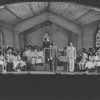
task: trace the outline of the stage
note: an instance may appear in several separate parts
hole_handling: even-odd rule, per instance
[[[100,75],[100,73],[94,72],[84,73],[86,72],[76,72],[70,73],[72,72],[59,71],[55,72],[47,71],[24,71],[16,72],[13,71],[9,72],[1,72],[2,75]]]

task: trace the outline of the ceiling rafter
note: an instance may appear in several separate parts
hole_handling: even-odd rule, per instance
[[[29,6],[30,10],[31,11],[33,16],[34,16],[34,11],[32,6],[30,2]]]
[[[71,5],[70,3],[69,5],[64,12],[61,13],[61,15],[63,15]]]
[[[52,22],[48,21],[50,22],[46,21],[44,22],[39,24],[29,29],[24,32],[26,34],[31,34],[31,33],[36,31],[42,28],[46,27],[47,27],[47,26],[52,24]],[[46,24],[46,25],[45,26],[45,24]],[[42,24],[42,27],[41,26]]]
[[[5,9],[9,11],[11,13],[21,21],[22,19],[10,10],[9,8],[5,7]]]
[[[77,20],[83,18],[85,15],[86,17],[86,13],[87,14],[93,11],[94,10],[90,10],[80,16],[76,19],[74,20]]]

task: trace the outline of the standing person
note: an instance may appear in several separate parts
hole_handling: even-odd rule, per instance
[[[48,39],[44,38],[43,44],[43,48],[49,48],[50,46],[50,42],[46,40]]]
[[[69,51],[67,51],[69,46],[67,45],[66,44],[64,52],[64,56],[66,56],[66,71],[69,71],[68,61],[67,56],[67,52]]]
[[[52,41],[51,51],[50,55],[52,60],[52,68],[53,72],[55,72],[57,68],[57,62],[59,54],[59,51],[57,46],[54,41],[53,43]]]
[[[74,71],[74,67],[76,56],[76,48],[74,47],[72,42],[70,42],[70,45],[67,50],[67,56],[69,64],[69,71],[72,72]]]

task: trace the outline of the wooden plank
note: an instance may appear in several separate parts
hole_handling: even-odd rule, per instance
[[[38,2],[34,2],[34,5],[37,10],[37,13],[41,12],[39,11]]]
[[[64,3],[63,8],[63,9],[60,13],[60,15],[63,15],[70,6],[70,4],[68,3]]]
[[[37,10],[34,4],[34,3],[29,4],[31,5],[35,14],[37,14]]]
[[[0,27],[3,27],[4,28],[12,31],[12,25],[9,24],[0,20]]]
[[[21,5],[17,5],[19,6],[12,6],[14,7],[10,6],[8,6],[6,7],[10,10],[19,17],[19,18],[24,19],[27,17],[26,14],[26,12],[24,12]]]
[[[0,18],[1,20],[10,24],[12,24],[18,21],[18,19],[11,13],[5,9],[4,10],[0,10]]]
[[[67,19],[62,18],[62,17],[55,14],[51,12],[49,14],[49,21],[50,21],[59,25],[70,31],[75,32],[73,33],[80,34],[81,32],[81,27],[77,24],[71,21],[70,21]]]
[[[26,20],[22,21],[19,23],[15,25],[15,31],[19,33],[28,29],[41,23],[47,20],[47,13],[45,12],[41,14],[30,18]]]
[[[77,33],[75,34],[80,34],[81,30],[80,26],[77,24],[73,22],[63,18],[62,17],[57,15],[54,13],[50,12],[49,15],[49,19],[48,20],[57,24],[69,30],[70,31]],[[20,23],[16,25],[15,26],[15,31],[19,33],[28,29],[34,26],[47,20],[47,13],[46,12],[42,14],[35,17],[33,17],[24,21],[23,21]]]
[[[13,14],[16,18],[18,21],[19,21],[23,20],[14,13],[6,7],[5,9],[9,12]]]
[[[62,1],[59,5],[59,10],[58,8],[57,14],[61,15],[61,13],[64,7],[64,3]]]

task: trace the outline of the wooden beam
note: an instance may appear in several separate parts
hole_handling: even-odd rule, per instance
[[[49,16],[48,20],[63,27],[66,29],[79,35],[81,32],[81,26],[71,21],[56,14],[52,12],[49,12]]]
[[[31,4],[29,4],[29,7],[31,11],[33,16],[34,16],[34,12],[33,8]]]
[[[5,7],[6,10],[14,15],[17,19],[21,21],[22,19],[19,17],[9,9],[10,8]]]
[[[11,31],[12,31],[12,25],[9,24],[1,20],[0,21],[0,27],[7,29]]]
[[[83,18],[85,16],[93,10],[90,10],[80,16],[76,19],[74,20],[76,21]]]
[[[52,24],[51,22],[48,22],[46,26],[45,23],[48,21],[44,22],[31,28],[25,31],[24,33],[25,35],[30,34],[40,29]],[[42,27],[42,25],[43,25],[43,26]]]
[[[14,26],[15,31],[18,33],[20,33],[24,31],[37,25],[47,20],[47,12],[43,12],[43,13],[36,16],[30,18],[26,20],[22,21]]]
[[[50,11],[48,12],[43,12],[43,13],[36,16],[30,18],[26,20],[24,20],[14,26],[16,27],[14,28],[17,33],[20,33],[33,27],[41,23],[43,23],[43,22],[48,20],[63,27],[68,30],[77,34],[80,34],[81,32],[81,26],[75,23],[74,22],[60,16]],[[47,15],[48,13],[48,17]]]

